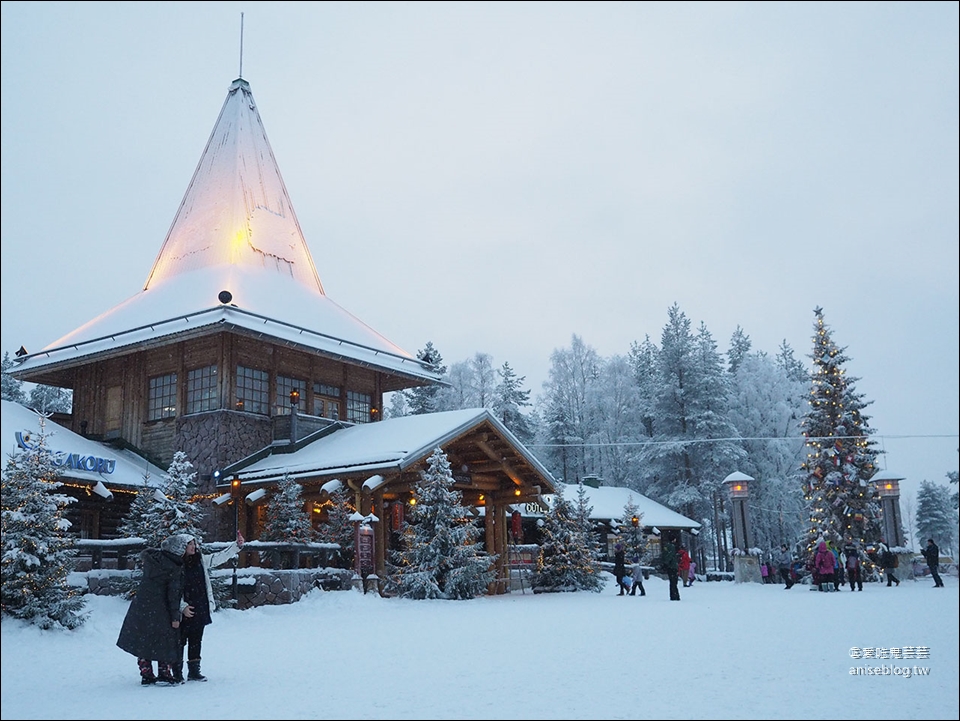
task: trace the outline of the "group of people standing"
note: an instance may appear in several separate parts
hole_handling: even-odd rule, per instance
[[[137,658],[142,685],[178,685],[188,681],[207,681],[200,669],[202,639],[205,626],[211,623],[216,604],[210,578],[210,570],[236,557],[244,542],[243,536],[238,532],[236,541],[220,551],[209,554],[198,554],[196,538],[188,534],[174,534],[165,539],[158,548],[147,549],[141,553],[142,576],[134,597],[124,619],[116,645]],[[183,651],[187,648],[187,678],[183,677]],[[158,666],[155,674],[153,669],[155,661]]]
[[[691,587],[695,580],[696,563],[692,559],[687,549],[681,544],[675,545],[671,539],[665,538],[661,542],[660,570],[667,575],[670,591],[670,600],[680,600],[679,589],[680,582],[685,587]],[[641,597],[646,595],[642,582],[643,578],[639,557],[632,557],[633,567],[631,573],[627,573],[624,546],[619,543],[615,545],[614,564],[614,575],[617,580],[619,591],[618,595],[635,595],[639,587]]]

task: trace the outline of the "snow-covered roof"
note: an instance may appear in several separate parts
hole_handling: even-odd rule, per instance
[[[247,81],[234,80],[193,177],[142,291],[35,353],[19,358],[11,373],[20,378],[94,356],[121,353],[130,348],[162,343],[170,337],[235,329],[414,378],[436,381],[441,378],[433,368],[379,334],[326,296],[291,203]]]
[[[407,416],[343,428],[320,438],[292,453],[276,453],[241,468],[236,474],[244,484],[278,479],[288,472],[293,478],[369,472],[371,476],[380,472],[403,470],[420,461],[434,450],[483,423],[489,423],[503,437],[511,442],[517,452],[551,483],[555,483],[550,473],[535,456],[531,454],[499,420],[484,408],[469,409]]]
[[[95,484],[99,481],[108,486],[138,487],[144,484],[145,474],[149,485],[159,485],[167,471],[150,463],[131,451],[118,449],[84,437],[48,419],[45,424],[48,446],[66,479],[85,481]],[[21,441],[30,443],[29,435],[34,437],[41,432],[37,413],[15,402],[2,400],[2,422],[0,426],[0,437],[5,458],[22,450]]]
[[[642,525],[648,528],[691,529],[700,528],[701,524],[682,515],[632,489],[612,486],[602,486],[596,488],[583,484],[589,505],[593,507],[589,518],[597,520],[623,519],[625,507],[630,499],[642,517]],[[558,486],[567,501],[577,503],[578,485],[559,483]],[[538,516],[543,514],[526,505],[516,507],[523,515]]]

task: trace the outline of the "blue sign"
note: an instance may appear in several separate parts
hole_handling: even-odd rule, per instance
[[[78,453],[73,453],[65,451],[49,450],[51,461],[55,466],[68,469],[94,472],[104,475],[112,474],[116,466],[116,460]],[[17,431],[15,435],[17,443],[23,450],[36,450],[37,444],[33,439],[29,431]]]

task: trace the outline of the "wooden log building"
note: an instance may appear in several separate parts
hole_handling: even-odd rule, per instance
[[[504,505],[510,500],[535,500],[554,491],[552,476],[499,421],[482,409],[449,415],[434,423],[417,423],[416,417],[381,422],[384,393],[443,382],[437,369],[395,345],[332,301],[325,293],[299,225],[247,81],[239,78],[230,85],[222,109],[164,242],[141,290],[124,302],[36,352],[19,354],[9,374],[19,379],[73,390],[73,410],[60,421],[78,436],[137,454],[159,468],[167,468],[176,450],[184,451],[196,470],[203,494],[211,500],[229,492],[236,477],[245,495],[271,487],[289,470],[304,486],[308,504],[322,500],[322,484],[337,479],[351,488],[359,510],[383,518],[404,501],[433,448],[442,447],[461,476],[457,484],[467,504],[485,504],[486,545],[491,553],[501,553],[506,543]],[[404,428],[420,427],[415,446],[395,446],[386,454],[378,444],[393,431],[404,433]],[[377,570],[381,572],[388,535],[385,522],[378,532]],[[348,437],[356,455],[351,458],[338,451]]]

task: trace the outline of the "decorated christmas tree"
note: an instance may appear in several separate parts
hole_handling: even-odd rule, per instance
[[[855,389],[856,378],[847,375],[844,366],[848,359],[843,350],[833,342],[829,326],[824,322],[822,309],[817,307],[814,327],[813,366],[808,410],[802,421],[807,456],[801,465],[802,488],[809,511],[809,524],[806,532],[805,543],[808,552],[812,552],[818,539],[840,541],[848,532],[863,548],[874,544],[880,537],[881,506],[877,492],[870,480],[877,470],[875,463],[878,455],[870,436],[873,432],[862,410],[869,405]]]
[[[342,486],[330,494],[328,502],[325,504],[326,516],[319,529],[318,533],[320,542],[340,544],[340,565],[345,568],[351,568],[354,564],[354,552],[355,538],[354,523],[351,518],[356,510],[350,499],[348,491]]]
[[[549,512],[545,515],[542,533],[541,554],[533,587],[535,593],[588,590],[601,592],[604,582],[597,565],[591,541],[592,533],[583,519],[588,518],[591,509],[586,505],[585,494],[581,493],[576,506],[563,496],[562,486],[558,486],[557,492],[553,496]]]
[[[75,499],[55,491],[61,486],[59,469],[53,462],[47,443],[45,416],[38,414],[40,431],[29,438],[28,449],[10,455],[2,475],[2,557],[2,613],[26,621],[43,629],[59,627],[70,629],[80,626],[85,621],[84,602],[81,590],[68,584],[68,575],[73,569],[76,551],[68,531],[71,525],[64,517],[63,509]]]
[[[395,579],[398,594],[403,597],[419,599],[469,599],[483,594],[496,575],[492,568],[497,556],[483,554],[477,541],[481,533],[472,514],[461,504],[462,496],[454,487],[454,480],[449,462],[442,449],[436,448],[428,460],[428,466],[413,490],[415,503],[407,521],[401,527],[403,549],[393,554],[397,570]]]

